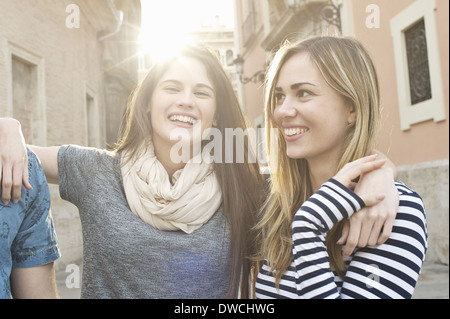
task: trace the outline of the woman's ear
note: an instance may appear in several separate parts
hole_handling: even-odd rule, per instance
[[[354,107],[352,107],[354,106],[350,107],[348,115],[348,124],[350,125],[355,123],[356,121],[356,111]]]

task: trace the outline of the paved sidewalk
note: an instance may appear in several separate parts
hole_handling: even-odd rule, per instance
[[[413,299],[449,299],[449,266],[447,265],[425,263],[422,269],[422,272],[419,278],[414,295],[413,294]]]
[[[80,271],[78,281],[79,279],[79,285],[80,287],[68,288],[68,285],[66,284],[66,280],[69,281],[69,287],[73,287],[73,283],[69,277],[74,273],[68,269],[70,271],[61,270],[56,272],[56,278],[59,295],[61,299],[80,299],[81,292],[81,281],[82,267],[78,265],[82,265],[82,261],[78,261],[77,265]]]
[[[429,263],[425,263],[422,269],[422,273],[417,284],[413,299],[449,299],[449,266]],[[66,284],[66,280],[71,273],[66,273],[64,270],[57,272],[56,276],[60,297],[63,299],[79,299],[81,290],[80,288],[67,288]],[[81,284],[81,277],[80,282]]]

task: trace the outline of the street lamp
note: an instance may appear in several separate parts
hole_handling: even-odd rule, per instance
[[[245,60],[238,54],[236,59],[232,62],[236,67],[236,71],[239,76],[239,79],[242,84],[246,84],[250,82],[256,83],[261,82],[259,83],[264,83],[265,79],[265,71],[263,70],[257,71],[254,75],[249,78],[245,76],[244,75],[244,64]]]
[[[284,0],[287,7],[292,10],[296,14],[305,11],[312,19],[316,19],[323,20],[336,27],[341,31],[341,25],[340,10],[339,5],[336,4],[334,0],[319,1],[305,0]],[[308,5],[316,4],[314,11],[309,10]]]

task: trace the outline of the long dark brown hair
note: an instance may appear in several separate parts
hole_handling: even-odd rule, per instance
[[[225,128],[246,130],[248,126],[240,107],[229,77],[222,67],[214,52],[205,46],[194,44],[185,46],[174,56],[154,64],[143,81],[131,96],[120,128],[118,142],[114,151],[119,152],[128,151],[132,158],[137,156],[141,145],[150,141],[152,133],[150,114],[148,106],[157,83],[175,59],[180,56],[196,59],[204,65],[216,91],[216,128],[221,131],[223,157],[227,154],[238,155],[234,151],[234,144],[225,139]],[[214,170],[220,184],[222,192],[224,213],[231,227],[231,236],[232,256],[229,262],[230,268],[230,277],[228,291],[228,297],[236,298],[240,287],[240,297],[249,298],[249,276],[252,263],[248,257],[254,254],[256,249],[252,230],[255,224],[255,216],[262,205],[264,184],[263,178],[259,171],[259,166],[257,162],[249,159],[248,153],[252,151],[247,137],[244,142],[244,163],[239,163],[235,160],[226,162],[224,158],[214,163]]]

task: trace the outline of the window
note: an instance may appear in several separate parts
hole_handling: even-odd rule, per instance
[[[10,59],[10,90],[11,96],[8,100],[7,113],[21,122],[23,133],[27,143],[36,145],[45,146],[47,137],[46,132],[46,119],[44,75],[44,70],[43,59],[26,50],[9,43]]]
[[[414,105],[432,98],[431,93],[431,85],[429,68],[426,36],[424,19],[423,19],[405,31],[405,39],[407,55],[408,72],[409,76],[411,105]]]
[[[232,50],[227,50],[226,53],[226,65],[229,66],[233,66],[234,64],[234,54]]]
[[[391,31],[393,38],[395,58],[401,126],[402,130],[409,130],[411,125],[432,119],[437,122],[445,119],[445,112],[440,64],[435,17],[436,0],[418,0],[401,12],[391,20]]]
[[[34,120],[35,117],[32,110],[35,109],[37,96],[36,91],[36,66],[28,63],[12,55],[12,76],[13,110],[13,118],[17,119],[21,124],[23,134],[25,139],[28,143],[32,143],[34,134],[33,132]]]

